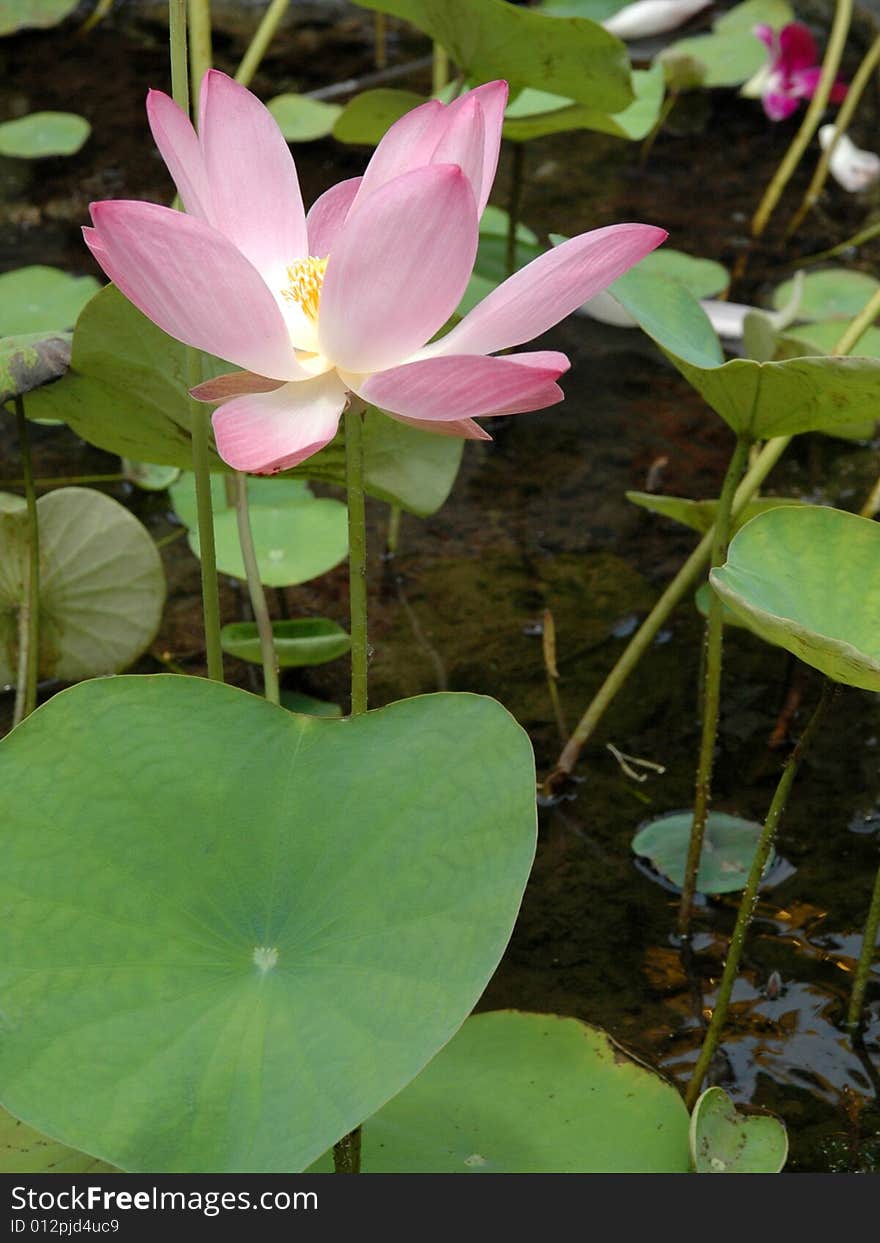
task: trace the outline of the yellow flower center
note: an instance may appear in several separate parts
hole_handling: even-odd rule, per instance
[[[321,290],[328,259],[310,256],[307,258],[298,260],[287,267],[286,271],[289,283],[282,291],[283,298],[298,305],[312,322],[317,322]]]

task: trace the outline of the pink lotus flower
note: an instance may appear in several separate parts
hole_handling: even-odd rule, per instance
[[[821,74],[821,67],[815,42],[808,28],[800,23],[790,23],[777,32],[772,27],[762,24],[755,26],[754,33],[768,47],[769,61],[743,90],[743,94],[761,98],[766,116],[773,121],[783,120],[796,111],[802,100],[812,98],[816,91]],[[830,100],[838,104],[846,95],[847,85],[839,79],[833,84]]]
[[[556,380],[570,366],[566,355],[546,350],[493,356],[544,332],[628,269],[667,237],[661,228],[628,223],[594,230],[549,251],[498,287],[438,341],[427,344],[455,311],[470,277],[477,247],[479,217],[486,203],[497,166],[507,85],[496,81],[470,91],[449,105],[430,100],[395,123],[377,147],[363,177],[340,182],[316,200],[306,217],[291,153],[271,114],[249,91],[215,70],[202,81],[198,136],[184,113],[162,92],[150,91],[147,106],[153,136],[177,186],[188,214],[144,202],[108,201],[91,204],[93,225],[83,233],[98,263],[132,303],[171,336],[244,369],[197,386],[194,396],[222,403],[212,416],[218,452],[235,469],[266,474],[295,466],[334,438],[341,413],[353,394],[407,423],[441,434],[490,439],[473,419],[541,409],[563,398]]]

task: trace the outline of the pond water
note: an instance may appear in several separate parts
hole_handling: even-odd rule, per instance
[[[572,726],[638,623],[694,544],[690,533],[634,508],[623,496],[628,487],[699,497],[716,496],[732,444],[730,434],[642,335],[574,316],[539,342],[572,357],[563,406],[495,424],[492,444],[470,444],[448,504],[427,521],[404,515],[396,557],[382,557],[389,511],[370,503],[371,703],[441,688],[493,694],[522,722],[534,742],[539,775],[552,767],[559,745],[542,662],[540,622],[545,607],[555,614],[562,708]],[[642,820],[691,804],[702,624],[689,601],[675,613],[597,731],[564,798],[542,810],[538,857],[513,940],[480,1005],[552,1011],[600,1024],[633,1051],[684,1085],[694,1060],[734,919],[735,897],[702,903],[688,972],[672,939],[677,896],[632,857],[629,842]],[[790,1129],[792,1170],[873,1169],[879,1162],[880,985],[873,979],[863,1046],[854,1050],[841,1025],[877,860],[880,829],[880,710],[875,696],[846,690],[795,787],[779,841],[780,859],[763,891],[714,1079],[736,1098],[777,1111]],[[111,196],[168,201],[169,183],[146,127],[142,104],[147,85],[168,88],[164,29],[125,8],[81,39],[67,31],[29,34],[4,41],[0,112],[7,117],[34,108],[79,110],[94,124],[93,137],[78,158],[33,164],[0,162],[0,263],[4,269],[39,261],[77,272],[96,271],[78,236],[90,200]],[[683,99],[644,163],[636,148],[595,134],[568,134],[529,146],[522,218],[538,232],[582,230],[630,218],[664,225],[674,246],[733,266],[745,248],[748,216],[794,129],[766,126],[758,105],[720,93]],[[815,681],[780,652],[738,630],[728,635],[715,807],[761,820],[786,750],[768,744],[792,695],[807,709],[818,695]],[[323,24],[287,26],[253,84],[260,95],[317,88],[371,69],[368,17],[348,14]],[[858,509],[878,470],[876,447],[803,437],[769,480],[768,490]],[[170,595],[160,636],[137,670],[203,672],[198,565],[180,538],[163,546]],[[35,429],[36,470],[40,477],[114,472],[118,460],[81,442],[65,429]],[[369,152],[325,141],[296,151],[307,203],[334,181],[360,172]],[[348,620],[346,572],[342,566],[324,578],[274,596],[275,612]],[[820,250],[860,228],[866,208],[832,191],[788,257]],[[176,533],[166,497],[111,484],[106,489],[132,506],[158,540]],[[758,300],[782,261],[769,244],[753,254],[734,298]],[[347,669],[337,661],[288,684],[345,705]],[[253,22],[244,18],[216,34],[215,63],[234,70]],[[625,774],[607,745],[664,766],[640,784]],[[20,473],[10,419],[0,423],[4,478]],[[423,41],[397,33],[389,46],[394,61],[424,55]],[[244,614],[240,592],[227,580],[221,602],[227,621]],[[504,206],[511,166],[505,151],[493,200]],[[249,686],[248,667],[228,659],[228,679]],[[879,252],[868,248],[857,259],[868,268]]]

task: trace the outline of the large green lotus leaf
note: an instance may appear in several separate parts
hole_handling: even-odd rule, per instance
[[[279,668],[312,666],[335,660],[350,650],[351,642],[349,634],[333,620],[321,618],[300,618],[296,619],[272,621],[273,643]],[[263,663],[258,630],[255,621],[225,624],[221,631],[221,643],[224,651],[240,659],[255,663]]]
[[[67,1147],[52,1140],[27,1126],[4,1110],[0,1109],[0,1174],[27,1173],[111,1173],[116,1171],[113,1167],[86,1154]]]
[[[747,0],[727,12],[716,21],[710,34],[688,37],[674,43],[660,53],[659,59],[674,74],[676,65],[684,61],[693,66],[702,85],[710,87],[736,86],[751,78],[767,61],[766,47],[753,33],[754,25],[761,23],[779,29],[794,19],[793,10],[786,0]]]
[[[345,722],[302,716],[208,679],[156,675],[87,681],[50,699],[0,743],[0,782],[4,791],[0,982],[5,1034],[0,1046],[0,1095],[10,1112],[56,1139],[131,1171],[292,1172],[299,1171],[408,1084],[458,1029],[491,977],[510,935],[532,861],[536,834],[533,757],[526,734],[496,701],[470,694],[437,694],[404,701]]]
[[[876,691],[880,690],[880,524],[843,511],[817,506],[774,509],[753,519],[732,539],[725,566],[711,571],[710,582],[725,604],[766,641],[783,647],[838,682]]]
[[[832,320],[850,320],[861,311],[880,286],[880,281],[863,272],[832,268],[804,275],[797,315],[798,319],[815,321]],[[778,286],[773,295],[773,305],[775,309],[784,308],[791,298],[794,290],[794,282],[790,280]],[[843,331],[843,326],[838,324],[838,340]]]
[[[551,16],[574,17],[581,17],[596,22],[602,22],[622,8],[627,6],[633,0],[540,0],[535,7],[540,11]]]
[[[165,597],[164,571],[154,543],[141,523],[125,508],[107,495],[85,488],[62,488],[40,497],[37,503],[40,549],[40,678],[54,677],[68,681],[116,672],[128,666],[149,646],[158,628]],[[26,513],[21,505],[11,512],[0,513],[0,684],[15,682],[18,654],[18,614],[28,576],[29,541]]]
[[[99,288],[97,280],[90,276],[73,276],[59,269],[42,265],[32,265],[10,271],[0,276],[0,336],[24,334],[56,332],[72,329],[81,310]]]
[[[419,1076],[363,1126],[362,1157],[364,1173],[683,1173],[689,1168],[687,1111],[676,1088],[630,1057],[603,1031],[572,1018],[498,1010],[473,1016]],[[313,1172],[332,1172],[332,1158],[326,1153]]]
[[[58,24],[76,8],[80,0],[0,0],[0,35],[5,35],[23,28],[33,27],[46,28]]]
[[[22,396],[65,374],[69,365],[71,335],[66,333],[50,334],[36,332],[30,334],[0,338],[0,405],[15,396]]]
[[[745,1114],[738,1112],[733,1102],[720,1087],[711,1087],[702,1093],[695,1104],[689,1131],[689,1141],[693,1168],[698,1173],[776,1174],[782,1171],[788,1157],[788,1137],[783,1123],[771,1114]]]
[[[629,62],[624,44],[597,24],[583,19],[552,17],[499,0],[356,0],[357,5],[407,20],[442,45],[467,79],[477,84],[504,77],[514,90],[532,85],[606,112],[617,113],[632,103]]]
[[[738,891],[745,887],[762,828],[761,824],[724,813],[710,811],[706,826],[696,888],[702,893],[717,894]],[[647,858],[659,872],[679,887],[683,886],[693,818],[692,811],[664,815],[642,826],[632,839],[631,848],[636,855]]]
[[[280,695],[281,705],[289,711],[314,716],[337,719],[343,715],[341,705],[313,697],[304,693],[281,688]]]
[[[334,125],[343,110],[342,106],[294,93],[287,93],[275,97],[268,102],[267,106],[288,142],[312,141],[329,135],[333,130]]]
[[[626,491],[627,499],[645,509],[671,519],[704,534],[714,525],[718,504],[716,500],[698,500],[634,491]],[[803,503],[797,498],[773,497],[764,497],[750,501],[733,520],[733,531],[737,530],[756,515],[781,506],[795,506]]]
[[[412,109],[426,102],[426,97],[410,91],[387,88],[380,88],[359,93],[346,104],[333,126],[333,136],[340,142],[375,146],[391,125]]]
[[[0,156],[31,159],[75,154],[84,145],[91,131],[90,123],[77,114],[45,111],[27,115],[0,124]]]
[[[640,141],[653,129],[658,120],[665,92],[665,80],[662,66],[656,65],[648,70],[635,70],[632,74],[633,102],[621,111],[612,114],[536,88],[526,88],[508,105],[503,130],[504,137],[514,141],[525,141],[560,132],[581,129],[601,132],[632,141]]]
[[[192,463],[186,349],[155,326],[110,285],[101,290],[85,307],[77,322],[70,370],[62,380],[35,393],[28,402],[28,415],[36,419],[62,419],[87,441],[122,457],[188,469]],[[464,442],[458,438],[425,433],[369,409],[364,426],[365,487],[371,494],[419,515],[431,514],[443,504],[456,478]],[[345,484],[345,455],[342,433],[328,446],[289,474],[338,484]],[[204,358],[204,375],[214,376],[230,369],[226,362]],[[210,456],[212,471],[230,470],[212,450]]]

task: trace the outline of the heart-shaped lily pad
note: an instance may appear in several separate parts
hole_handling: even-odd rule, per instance
[[[779,1173],[784,1167],[788,1154],[788,1140],[785,1128],[780,1120],[769,1114],[739,1112],[722,1088],[710,1087],[700,1096],[695,1105],[691,1120],[689,1138],[692,1164],[696,1173],[736,1173],[769,1174]]]
[[[43,265],[32,265],[13,270],[0,276],[0,336],[39,333],[59,333],[73,328],[81,310],[100,287],[96,279],[90,276],[74,276],[62,270]]]
[[[76,114],[61,112],[46,111],[31,114],[0,124],[0,156],[15,158],[33,159],[74,154],[84,145],[91,131],[91,126],[86,119]]]
[[[115,1172],[113,1167],[88,1155],[62,1145],[27,1126],[4,1110],[0,1109],[0,1174],[27,1173],[102,1173]]]
[[[40,545],[40,678],[56,677],[68,681],[116,672],[127,667],[149,646],[158,628],[165,597],[164,571],[154,543],[141,523],[119,503],[99,492],[84,488],[62,488],[40,497],[37,504]],[[29,539],[25,503],[17,497],[12,508],[0,514],[0,684],[14,683],[18,657],[18,616],[28,574]]]
[[[797,319],[814,321],[833,320],[850,320],[861,311],[880,287],[880,281],[866,273],[840,268],[832,268],[807,274],[803,277]],[[784,307],[791,297],[795,280],[789,280],[778,286],[773,295],[773,306],[777,309]],[[842,326],[838,324],[838,337],[842,332]]]
[[[301,667],[327,663],[345,654],[351,647],[350,635],[334,621],[322,618],[302,618],[272,622],[273,642],[279,668]],[[255,622],[228,623],[221,629],[221,643],[224,651],[231,655],[250,662],[263,663],[259,635]]]
[[[364,1173],[633,1173],[678,1173],[688,1171],[688,1112],[673,1085],[632,1059],[601,1030],[570,1018],[499,1010],[474,1016],[410,1085],[364,1125],[362,1144]],[[315,1172],[330,1172],[333,1163],[328,1154],[315,1168]]]
[[[762,828],[760,824],[721,812],[711,811],[707,819],[696,889],[703,893],[716,894],[739,891],[745,886]],[[632,840],[632,850],[636,855],[647,858],[659,872],[680,888],[684,882],[687,856],[694,814],[689,811],[664,815],[642,826]],[[768,870],[774,861],[772,855],[767,864]]]
[[[11,1113],[59,1141],[131,1171],[298,1172],[403,1088],[454,1034],[485,987],[510,936],[535,849],[534,761],[526,734],[498,703],[478,695],[442,694],[419,697],[343,722],[297,715],[234,688],[187,676],[157,675],[87,681],[50,699],[0,743],[0,785],[4,789],[0,967],[4,1028],[0,1051],[0,1096]]]
[[[877,523],[840,510],[816,506],[774,509],[748,522],[730,544],[726,565],[711,572],[710,581],[727,606],[767,642],[782,646],[835,681],[875,691],[880,690],[880,527]]]

